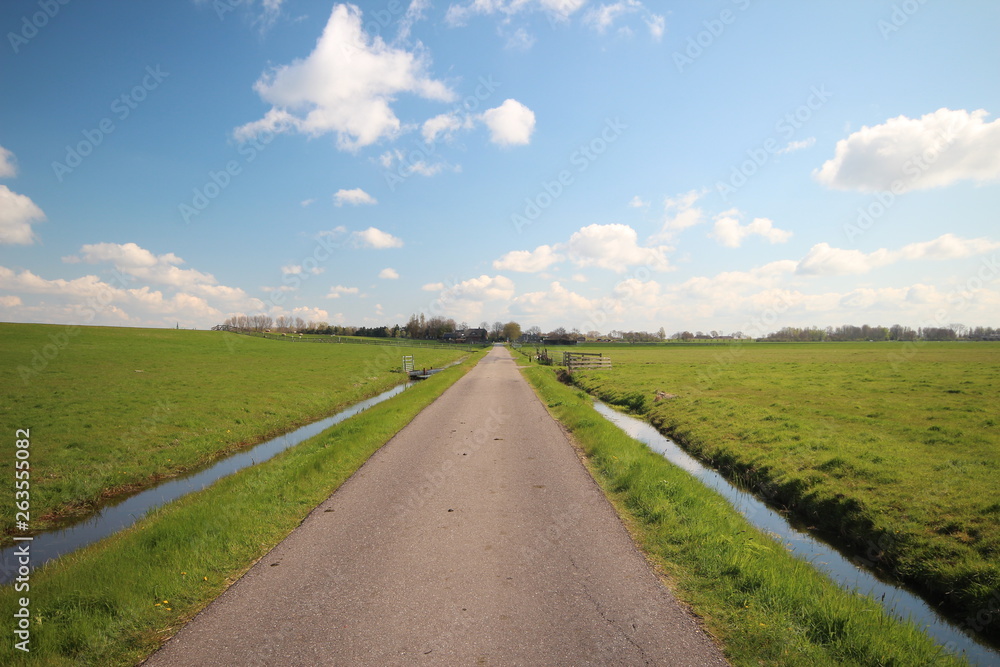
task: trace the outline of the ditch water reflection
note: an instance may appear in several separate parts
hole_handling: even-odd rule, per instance
[[[18,559],[14,552],[25,544],[29,544],[31,568],[36,568],[53,559],[74,551],[129,527],[151,510],[208,486],[220,479],[252,465],[265,461],[279,453],[316,435],[336,424],[400,393],[413,384],[407,382],[356,404],[334,415],[312,423],[243,451],[231,455],[207,467],[167,481],[115,503],[104,506],[87,518],[72,524],[34,535],[30,542],[21,542],[0,551],[0,584],[10,583],[17,576]]]
[[[963,655],[971,664],[984,666],[1000,664],[1000,652],[978,642],[938,614],[922,599],[908,590],[882,581],[866,570],[854,564],[832,546],[796,528],[784,517],[755,496],[734,486],[716,471],[705,466],[646,422],[624,414],[599,401],[594,400],[595,409],[631,437],[642,442],[674,464],[698,478],[702,483],[723,495],[752,525],[781,541],[790,552],[813,565],[843,588],[870,596],[882,604],[888,613],[900,619],[910,619],[949,651]]]

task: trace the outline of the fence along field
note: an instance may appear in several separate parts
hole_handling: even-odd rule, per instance
[[[412,353],[421,366],[438,367],[464,356],[469,350],[387,348],[365,345],[313,345],[291,344],[218,331],[190,331],[37,325],[0,323],[0,385],[3,420],[14,428],[32,428],[32,529],[42,529],[65,518],[84,515],[109,498],[128,493],[213,461],[233,450],[247,447],[331,414],[402,382],[401,354]],[[6,544],[15,521],[12,512],[4,514],[2,528]],[[47,351],[45,367],[30,373],[33,357]]]
[[[580,350],[601,351],[613,360],[613,371],[576,370],[571,381],[601,399],[641,414],[685,448],[789,512],[828,539],[848,549],[855,559],[893,576],[920,591],[962,625],[996,642],[1000,637],[1000,421],[996,408],[1000,374],[1000,345],[989,343],[930,343],[922,345],[901,364],[898,344],[843,343],[839,344],[743,344],[728,349],[692,347],[587,347]]]

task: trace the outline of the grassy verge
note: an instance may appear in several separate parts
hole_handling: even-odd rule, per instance
[[[11,620],[19,597],[30,596],[31,655],[13,649],[11,640],[0,643],[0,665],[129,665],[143,659],[234,581],[300,523],[302,519],[418,413],[473,366],[471,361],[447,370],[285,452],[260,465],[251,467],[156,511],[126,531],[45,566],[31,575],[29,593],[16,593],[10,585],[0,590],[0,617]]]
[[[609,351],[614,370],[574,372],[574,383],[601,399],[639,413],[691,453],[793,515],[862,562],[913,587],[956,622],[995,642],[1000,638],[1000,507],[996,493],[1000,472],[1000,421],[996,417],[995,391],[1000,375],[1000,346],[987,343],[926,343],[912,347],[899,344],[844,343],[734,346],[723,351],[686,348]],[[657,390],[676,396],[656,401]]]
[[[31,525],[38,530],[66,518],[87,514],[104,501],[204,465],[229,452],[252,445],[331,414],[400,383],[401,354],[413,354],[420,367],[438,367],[468,354],[464,350],[383,348],[355,345],[299,345],[222,332],[10,324],[0,324],[0,417],[9,429],[32,429]],[[14,518],[12,511],[0,517],[0,532],[8,545]],[[2,478],[13,483],[13,465]]]
[[[586,393],[558,383],[552,370],[535,366],[523,370],[552,414],[569,429],[585,453],[588,468],[622,515],[638,543],[667,576],[677,594],[701,616],[710,631],[723,642],[727,656],[735,665],[895,665],[964,664],[958,659],[944,654],[917,628],[888,617],[876,602],[844,591],[807,564],[791,556],[782,547],[747,523],[724,499],[596,414]]]

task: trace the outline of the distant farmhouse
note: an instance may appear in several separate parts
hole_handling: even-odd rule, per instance
[[[445,342],[464,343],[483,343],[487,342],[487,337],[488,333],[486,329],[478,328],[471,328],[469,329],[462,329],[451,332],[443,333],[442,338]]]
[[[538,333],[524,334],[518,338],[518,342],[523,344],[546,345],[575,345],[582,342],[586,342],[586,337],[580,334],[574,333],[568,333],[563,330],[558,330],[543,334]]]
[[[581,342],[586,342],[586,337],[579,334],[556,331],[543,336],[542,341],[543,345],[576,345]]]

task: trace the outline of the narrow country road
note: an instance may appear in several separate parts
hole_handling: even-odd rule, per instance
[[[521,376],[507,350],[495,347],[479,364],[414,419],[288,537],[146,662],[149,666],[234,665],[726,665],[720,651],[654,575],[562,431]]]

